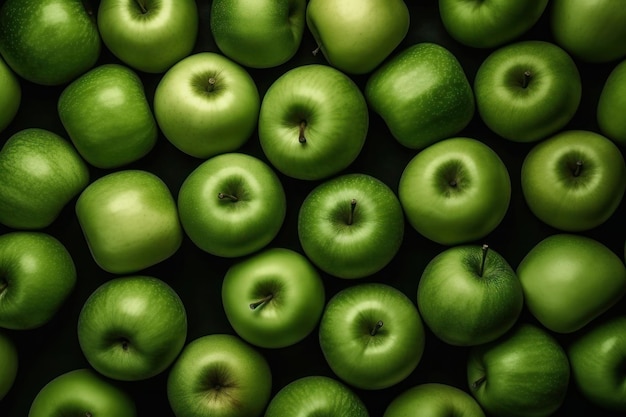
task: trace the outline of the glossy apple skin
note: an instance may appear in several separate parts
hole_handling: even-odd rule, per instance
[[[106,169],[119,167],[142,158],[153,148],[157,140],[158,128],[147,99],[142,81],[134,71],[127,67],[116,64],[104,64],[89,71],[75,80],[63,90],[58,100],[58,111],[61,121],[74,145],[83,158],[93,166]]]
[[[223,55],[211,52],[201,52],[189,56],[176,63],[164,74],[156,88],[154,96],[154,113],[161,131],[172,144],[181,151],[192,156],[205,159],[218,154],[234,151],[246,143],[256,127],[260,105],[260,97],[255,82],[247,71],[241,66]]]
[[[7,393],[11,390],[16,378],[19,366],[19,357],[17,349],[14,342],[6,332],[0,330],[0,401],[4,398]]]
[[[261,416],[270,398],[272,383],[271,370],[266,360],[258,351],[236,336],[228,334],[210,334],[196,339],[187,344],[170,370],[167,381],[167,395],[171,408],[177,417],[195,416],[200,417],[244,417]]]
[[[20,80],[0,56],[0,132],[2,132],[13,120],[20,106],[22,97]]]
[[[551,235],[537,243],[525,256],[517,267],[517,274],[524,290],[525,303],[528,309],[546,328],[559,333],[572,333],[584,327],[602,314],[621,299],[626,292],[626,268],[620,257],[599,241],[585,236],[574,234],[561,233]]]
[[[403,241],[404,231],[404,215],[398,198],[391,188],[380,180],[370,175],[358,173],[351,173],[332,178],[320,184],[309,193],[301,205],[298,216],[298,237],[305,254],[317,267],[334,276],[348,279],[361,278],[374,274],[386,266],[397,254]],[[351,202],[355,202],[354,211]]]
[[[626,147],[626,122],[622,115],[626,112],[626,60],[623,60],[614,66],[604,84],[599,97],[597,105],[597,122],[601,133],[614,141],[622,147]]]
[[[412,45],[392,57],[383,64],[368,78],[365,88],[365,96],[370,107],[382,117],[395,139],[404,146],[413,149],[421,149],[440,140],[454,136],[470,123],[475,111],[474,97],[471,86],[459,61],[449,50],[437,44],[426,42]]]
[[[128,381],[144,380],[159,374],[172,364],[182,349],[186,340],[187,330],[187,315],[182,301],[176,292],[166,283],[160,279],[148,276],[137,275],[114,278],[100,285],[86,300],[79,314],[77,330],[80,347],[87,360],[96,371],[112,379]]]
[[[238,335],[251,344],[265,348],[280,348],[292,345],[302,340],[312,332],[318,323],[325,305],[325,289],[320,274],[304,255],[287,248],[270,248],[234,264],[227,270],[222,283],[222,304],[228,321]],[[267,298],[271,298],[254,308],[250,306]]]
[[[61,85],[72,80],[92,67],[100,56],[101,40],[95,20],[80,0],[6,0],[0,10],[0,53],[8,64],[18,75],[31,82],[47,86]]]
[[[166,184],[157,176],[147,171],[130,169],[112,172],[92,182],[78,197],[75,208],[76,214],[84,236],[94,260],[105,271],[118,274],[135,272],[156,264],[172,256],[181,245],[184,233],[179,221],[176,203]]]
[[[565,351],[555,338],[545,329],[528,323],[522,322],[503,337],[491,342],[470,349],[467,366],[467,375],[470,392],[476,399],[486,414],[501,417],[546,417],[552,415],[563,403],[568,389],[570,378],[570,365]]]
[[[508,171],[498,154],[485,144],[473,138],[456,137],[443,140],[432,145],[419,152],[407,163],[399,182],[398,195],[408,221],[414,229],[427,238],[437,243],[445,245],[454,245],[482,239],[498,226],[508,211],[511,195],[511,183]]]
[[[53,415],[69,415],[79,409],[82,415],[101,416],[135,417],[137,414],[134,402],[130,395],[117,386],[90,369],[80,368],[60,375],[49,382],[41,389],[32,402],[29,412],[29,417],[49,417]]]
[[[325,416],[330,417],[369,417],[369,412],[360,398],[348,387],[339,381],[326,376],[310,375],[295,380],[282,387],[270,401],[263,417],[282,417],[286,416],[301,417]]]
[[[521,185],[524,198],[528,206],[535,216],[545,223],[561,231],[576,232],[588,230],[599,226],[612,216],[620,204],[626,189],[626,164],[620,149],[609,139],[592,131],[578,130],[567,130],[550,137],[535,145],[527,154],[521,167]]]
[[[75,287],[77,276],[76,268],[71,255],[63,244],[56,238],[44,232],[16,231],[0,235],[0,327],[21,330],[37,328],[49,322],[70,295]]]
[[[90,176],[88,166],[69,141],[50,131],[38,128],[26,128],[12,135],[0,150],[0,223],[16,229],[42,229],[52,224],[67,204],[87,186]]]
[[[213,255],[224,257],[238,257],[248,255],[265,247],[276,237],[282,227],[286,213],[286,196],[281,181],[271,167],[263,161],[250,155],[234,152],[215,156],[197,166],[187,177],[179,189],[177,204],[181,223],[187,235],[199,248]]]
[[[147,0],[139,2],[135,0],[101,0],[98,9],[98,27],[103,41],[109,50],[124,63],[137,70],[149,73],[163,73],[173,65],[190,54],[195,46],[199,23],[198,9],[195,0]]]
[[[258,133],[262,150],[269,161],[277,170],[290,177],[305,180],[317,180],[329,177],[348,167],[358,156],[365,142],[369,125],[369,116],[367,104],[359,87],[347,76],[338,70],[327,65],[309,64],[296,67],[284,73],[270,85],[263,98],[259,114]]]
[[[459,245],[444,250],[429,261],[420,277],[417,294],[417,304],[422,318],[431,331],[439,338],[449,344],[459,346],[471,346],[489,342],[503,335],[516,323],[523,307],[523,290],[520,282],[510,264],[497,252],[492,249],[485,249],[478,245]],[[484,257],[484,266],[481,274]]]
[[[478,68],[474,81],[474,91],[478,113],[488,128],[503,138],[516,142],[535,142],[559,131],[572,119],[580,104],[582,93],[582,85],[579,71],[573,59],[561,48],[553,43],[537,40],[517,42],[500,47],[487,56]]]
[[[418,416],[441,417],[449,416],[452,417],[485,417],[485,414],[474,398],[466,392],[456,387],[440,383],[425,383],[411,387],[404,391],[394,398],[385,410],[383,417],[403,417]]]
[[[378,390],[393,386],[408,377],[418,365],[424,351],[425,331],[417,308],[405,294],[391,286],[379,283],[363,283],[347,287],[337,293],[328,301],[320,322],[319,331],[319,341],[322,352],[329,366],[338,377],[354,387],[370,390]],[[381,321],[383,325],[375,331]]]
[[[222,53],[242,65],[254,68],[272,68],[287,62],[295,55],[302,41],[305,25],[306,0],[214,0],[211,5],[210,27],[213,38]]]

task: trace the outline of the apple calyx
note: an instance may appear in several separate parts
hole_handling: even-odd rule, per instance
[[[532,77],[532,75],[530,71],[528,70],[526,70],[523,74],[521,85],[522,88],[525,89],[527,88],[530,82],[530,80]]]
[[[129,350],[129,346],[130,342],[129,340],[123,337],[119,340],[123,351],[127,351]]]
[[[352,225],[354,220],[354,213],[356,208],[357,202],[357,200],[353,198],[350,203],[350,211],[348,217],[347,223],[348,225]]]
[[[237,196],[220,192],[219,194],[218,192],[218,198],[221,200],[225,199],[229,200],[233,202],[237,202],[239,199]]]
[[[250,309],[253,310],[254,310],[270,301],[273,297],[273,295],[271,292],[270,294],[255,302],[249,304]]]
[[[375,336],[378,332],[383,326],[383,321],[381,320],[379,320],[374,327],[370,332],[371,337],[372,336]]]
[[[299,124],[299,134],[298,141],[302,144],[306,143],[307,141],[306,137],[305,136],[304,131],[307,125],[307,124],[306,120],[301,120]]]
[[[486,375],[483,375],[472,383],[471,386],[471,387],[473,390],[477,390],[485,381],[486,383]]]
[[[487,244],[483,244],[481,249],[482,251],[482,255],[481,264],[478,275],[481,277],[483,276],[485,264],[486,262],[487,253],[489,248]]]

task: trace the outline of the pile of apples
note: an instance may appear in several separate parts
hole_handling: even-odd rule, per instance
[[[418,2],[395,0],[5,0],[0,7],[0,416],[84,416],[267,417],[466,416],[526,417],[626,414],[626,231],[620,221],[626,207],[626,7],[618,0],[430,0]]]

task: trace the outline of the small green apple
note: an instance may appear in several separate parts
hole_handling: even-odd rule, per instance
[[[0,402],[11,389],[15,381],[17,375],[19,363],[19,357],[16,345],[9,335],[5,331],[0,331]]]
[[[602,88],[597,105],[597,122],[601,132],[622,147],[626,147],[626,120],[623,116],[626,112],[626,60],[623,60],[613,67]]]
[[[472,396],[466,392],[460,389],[450,385],[439,383],[424,383],[412,387],[402,392],[394,398],[385,410],[383,417],[408,417],[412,416],[445,417],[485,417],[483,410]]]

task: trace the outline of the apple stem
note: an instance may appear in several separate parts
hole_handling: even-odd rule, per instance
[[[85,415],[85,417],[93,417],[92,413],[88,412],[86,412]]]
[[[486,376],[484,375],[472,383],[472,389],[478,389],[486,380]]]
[[[458,182],[454,179],[453,179],[449,181],[449,185],[452,187],[456,187],[458,184]]]
[[[482,249],[482,259],[480,268],[479,272],[479,276],[482,277],[484,272],[484,269],[486,261],[487,253],[489,248],[487,244],[483,244]]]
[[[382,327],[383,325],[383,321],[381,320],[379,320],[376,324],[374,328],[370,331],[370,335],[373,336],[375,336]]]
[[[312,51],[312,55],[315,56],[320,52],[321,48],[320,44],[319,46],[318,44],[317,47]]]
[[[298,138],[299,142],[303,144],[307,142],[307,140],[304,134],[304,131],[307,125],[307,123],[305,120],[301,120],[299,124],[299,136]]]
[[[142,13],[143,14],[147,13],[147,9],[144,3],[144,1],[140,0],[136,0],[136,1],[140,8]]]
[[[238,197],[235,196],[231,194],[227,194],[223,193],[219,192],[221,193],[218,193],[218,198],[221,199],[226,199],[235,202],[239,200]]]
[[[579,160],[577,162],[576,160],[575,168],[573,172],[573,176],[577,178],[580,174],[582,169],[583,163],[583,161]]]
[[[262,299],[252,303],[249,305],[250,309],[255,310],[255,309],[271,300],[273,298],[273,294],[270,294],[266,296],[262,298]]]
[[[521,85],[524,89],[528,87],[531,77],[531,72],[527,70],[523,74],[522,83]]]
[[[215,77],[210,77],[208,80],[207,92],[213,92],[215,89],[216,81]]]
[[[357,204],[357,200],[356,199],[352,199],[350,203],[350,210],[347,222],[348,225],[352,225],[353,224],[354,216],[355,209]]]

